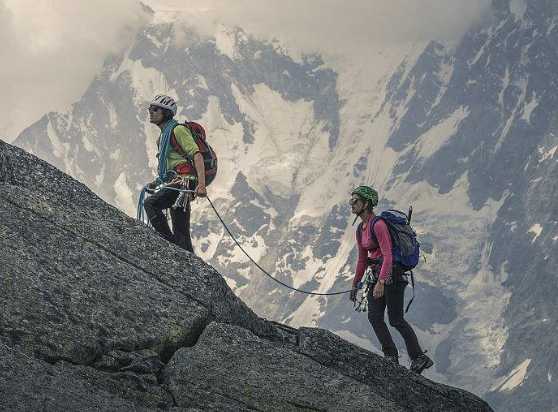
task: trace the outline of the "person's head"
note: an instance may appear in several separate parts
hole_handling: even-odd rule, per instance
[[[173,118],[177,111],[177,106],[175,100],[171,97],[164,95],[156,95],[152,101],[148,109],[149,111],[149,118],[150,122],[157,125],[161,125]]]
[[[351,198],[350,202],[353,214],[360,215],[365,211],[372,212],[374,207],[378,205],[378,194],[376,190],[368,186],[361,185],[354,189],[351,194]]]

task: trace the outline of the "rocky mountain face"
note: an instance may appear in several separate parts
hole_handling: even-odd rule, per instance
[[[491,410],[485,402],[465,391],[434,383],[343,340],[327,330],[312,328],[296,329],[260,318],[235,295],[218,272],[200,259],[166,242],[145,226],[104,202],[84,186],[45,162],[0,140],[0,277],[2,284],[0,291],[0,409],[5,410],[282,410],[445,410]]]
[[[437,363],[426,375],[487,397],[497,410],[552,410],[558,407],[555,372],[558,368],[555,343],[557,317],[551,307],[558,290],[556,275],[557,219],[556,105],[556,6],[550,1],[494,0],[491,16],[452,46],[433,42],[392,53],[380,82],[370,83],[354,65],[335,71],[318,56],[293,57],[278,44],[255,40],[239,29],[223,29],[210,40],[166,18],[156,18],[122,56],[112,56],[82,98],[64,113],[49,113],[19,136],[16,143],[85,183],[102,198],[133,215],[139,189],[154,176],[157,129],[147,122],[147,106],[153,95],[163,91],[179,99],[178,118],[203,122],[220,159],[220,174],[208,193],[249,254],[279,279],[301,289],[329,292],[349,289],[356,258],[353,221],[347,203],[351,188],[365,182],[378,188],[382,197],[380,208],[414,206],[413,222],[420,238],[425,259],[417,270],[416,298],[409,316],[422,341]],[[318,297],[289,292],[259,273],[231,241],[205,202],[195,203],[193,231],[195,252],[222,273],[230,286],[257,314],[296,326],[320,326],[375,352],[376,342],[365,315],[354,311],[346,296]]]

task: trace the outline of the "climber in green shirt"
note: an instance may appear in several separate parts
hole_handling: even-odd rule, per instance
[[[150,122],[158,126],[162,131],[158,141],[160,174],[168,175],[170,170],[181,182],[186,177],[196,195],[202,197],[207,196],[205,171],[203,157],[190,131],[186,126],[178,124],[173,118],[176,113],[177,107],[176,102],[170,96],[156,95],[149,107],[149,116]],[[172,208],[180,192],[166,188],[153,194],[146,199],[144,205],[145,210],[151,224],[160,234],[164,238],[193,253],[193,249],[190,234],[190,202],[187,203],[185,208]],[[170,132],[170,143],[168,148],[160,146],[164,131],[169,126],[174,126]],[[169,208],[173,225],[172,232],[163,211]],[[148,188],[153,189],[160,183],[160,179],[148,184]]]

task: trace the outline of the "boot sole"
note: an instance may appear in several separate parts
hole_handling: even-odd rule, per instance
[[[424,370],[428,369],[433,366],[434,363],[430,358],[427,363],[421,368],[413,371],[414,372],[420,375]]]

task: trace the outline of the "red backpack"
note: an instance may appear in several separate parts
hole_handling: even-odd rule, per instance
[[[218,166],[217,155],[211,146],[207,143],[205,129],[199,124],[195,122],[185,122],[182,124],[178,124],[186,127],[191,133],[203,157],[205,170],[206,186],[208,186],[214,179],[217,173]],[[171,139],[171,145],[175,151],[188,160],[185,170],[181,170],[181,173],[190,174],[188,173],[196,174],[193,162],[178,143],[173,132]]]

